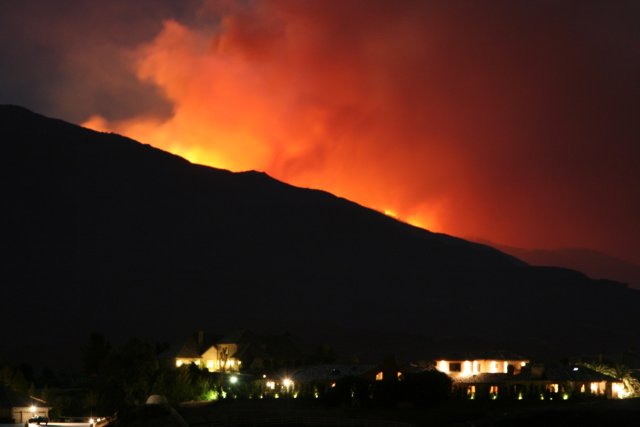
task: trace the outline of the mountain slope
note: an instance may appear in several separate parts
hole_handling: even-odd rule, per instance
[[[527,249],[495,244],[488,242],[479,242],[489,245],[534,265],[558,266],[578,270],[593,278],[606,278],[625,283],[634,288],[640,289],[640,266],[595,250],[580,248],[548,249]]]
[[[419,229],[327,193],[293,187],[256,172],[236,173],[191,164],[185,160],[118,135],[98,133],[10,106],[1,106],[0,131],[3,152],[2,187],[6,208],[2,229],[6,268],[3,274],[5,298],[1,331],[14,348],[33,342],[77,342],[94,329],[116,336],[139,336],[156,339],[185,335],[197,329],[222,330],[243,327],[259,330],[288,330],[311,337],[321,336],[346,337],[348,351],[377,350],[420,357],[451,347],[498,346],[518,351],[543,354],[623,348],[640,338],[640,326],[632,314],[640,305],[639,293],[616,283],[591,280],[576,271],[532,267],[492,248]],[[351,337],[371,337],[360,344]]]

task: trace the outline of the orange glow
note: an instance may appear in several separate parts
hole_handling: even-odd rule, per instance
[[[395,114],[384,94],[371,93],[371,87],[364,85],[357,70],[341,69],[308,57],[309,41],[303,37],[285,37],[280,33],[269,35],[261,42],[271,54],[254,56],[253,47],[242,33],[247,18],[240,13],[226,17],[222,32],[212,35],[192,30],[174,21],[167,21],[162,31],[154,40],[137,51],[136,71],[139,79],[158,85],[174,105],[174,114],[164,121],[153,117],[138,117],[128,120],[110,121],[94,115],[82,125],[96,130],[116,132],[179,155],[193,162],[235,171],[262,170],[279,179],[302,187],[321,188],[371,207],[385,206],[385,214],[419,227],[438,228],[437,216],[442,202],[413,194],[411,188],[402,185],[405,177],[384,174],[380,168],[386,163],[406,164],[408,169],[419,167],[410,158],[413,154],[405,148],[381,153],[381,148],[398,138],[406,139],[408,135],[397,134],[392,122]],[[293,32],[302,30],[294,25],[287,28]],[[266,44],[274,44],[278,49],[271,50]]]
[[[322,189],[372,208],[411,225],[468,238],[485,238],[497,243],[526,247],[589,247],[606,250],[626,246],[631,259],[636,250],[637,216],[626,207],[636,192],[618,184],[636,181],[623,173],[635,170],[636,147],[628,150],[594,179],[593,168],[609,150],[612,125],[595,121],[590,103],[581,102],[586,86],[603,93],[627,93],[634,102],[633,92],[599,86],[609,79],[583,74],[594,64],[587,48],[574,49],[575,35],[554,20],[509,13],[503,22],[481,5],[449,8],[445,2],[368,2],[232,1],[204,1],[199,22],[167,20],[155,37],[126,51],[139,82],[157,89],[172,107],[169,116],[138,116],[120,121],[94,115],[83,123],[86,127],[120,133],[199,163],[234,171],[257,170],[294,185]],[[528,45],[538,38],[556,51]],[[576,74],[583,76],[584,86],[574,87]],[[619,224],[624,233],[610,231],[611,224]],[[609,105],[595,97],[593,105]],[[513,29],[537,23],[521,32]],[[630,162],[626,169],[615,162]],[[519,34],[535,35],[522,40]]]

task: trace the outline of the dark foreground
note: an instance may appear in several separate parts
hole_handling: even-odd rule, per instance
[[[220,403],[196,404],[186,404],[174,409],[160,406],[147,406],[139,408],[131,417],[120,421],[119,425],[134,426],[198,426],[202,427],[215,426],[359,426],[393,427],[434,426],[573,426],[635,425],[640,419],[640,399],[630,399],[623,401],[553,402],[504,402],[452,401],[425,408],[402,407],[394,408],[346,408],[326,407],[317,403],[292,400],[276,400],[228,401]]]

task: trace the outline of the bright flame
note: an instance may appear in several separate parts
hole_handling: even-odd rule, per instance
[[[215,34],[190,29],[175,21],[166,21],[162,32],[150,43],[137,50],[136,72],[140,80],[157,85],[174,105],[173,116],[164,120],[152,117],[138,117],[129,120],[109,121],[99,116],[92,116],[82,125],[96,130],[117,132],[184,157],[193,162],[236,171],[260,170],[287,182],[304,187],[321,188],[371,207],[388,206],[383,213],[416,226],[431,229],[436,228],[443,201],[428,194],[416,195],[405,181],[426,168],[415,159],[416,151],[395,146],[395,141],[414,139],[415,135],[395,126],[398,113],[384,93],[378,93],[364,81],[359,70],[340,67],[335,63],[308,56],[310,45],[318,42],[309,38],[308,23],[290,22],[281,35],[278,20],[283,18],[275,6],[266,5],[253,11],[227,11],[221,29]],[[436,174],[444,173],[445,153],[438,153],[438,160],[428,166],[428,170]],[[381,167],[400,170],[391,175],[382,173]],[[259,53],[251,43],[258,43],[268,54]],[[376,61],[377,55],[372,50],[370,61]],[[266,19],[269,25],[259,23]]]

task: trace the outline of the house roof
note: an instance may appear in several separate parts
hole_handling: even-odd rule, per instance
[[[513,377],[520,380],[533,381],[539,380],[562,381],[587,382],[595,382],[606,381],[615,382],[620,380],[615,378],[595,371],[589,368],[581,366],[556,363],[547,363],[542,365],[528,367],[522,370],[520,374]],[[542,368],[540,373],[535,372],[536,368]]]
[[[292,337],[287,334],[277,335],[259,335],[255,334],[250,331],[244,329],[230,332],[224,335],[220,334],[198,332],[188,337],[180,348],[176,355],[179,358],[200,358],[209,348],[223,344],[238,344],[238,350],[232,357],[243,359],[244,358],[256,358],[282,360],[296,360],[302,357],[302,353],[298,345]]]
[[[328,364],[324,365],[318,365],[301,368],[292,375],[294,382],[305,383],[319,381],[335,381],[347,377],[360,376],[376,370],[377,366],[370,364],[355,364],[351,365],[345,364]]]
[[[28,396],[18,392],[4,385],[0,384],[0,408],[28,407],[34,405],[42,407],[48,407],[46,402],[44,400],[36,398],[32,396]]]
[[[462,361],[469,360],[529,360],[529,358],[516,353],[499,350],[494,350],[490,351],[485,351],[461,353],[462,352],[443,354],[434,360]]]
[[[180,348],[176,356],[180,358],[198,358],[219,340],[221,336],[217,334],[210,333],[198,332],[188,337]]]
[[[460,377],[455,379],[454,383],[471,384],[496,384],[508,382],[513,380],[518,377],[510,374],[500,373],[483,373],[464,377]]]

